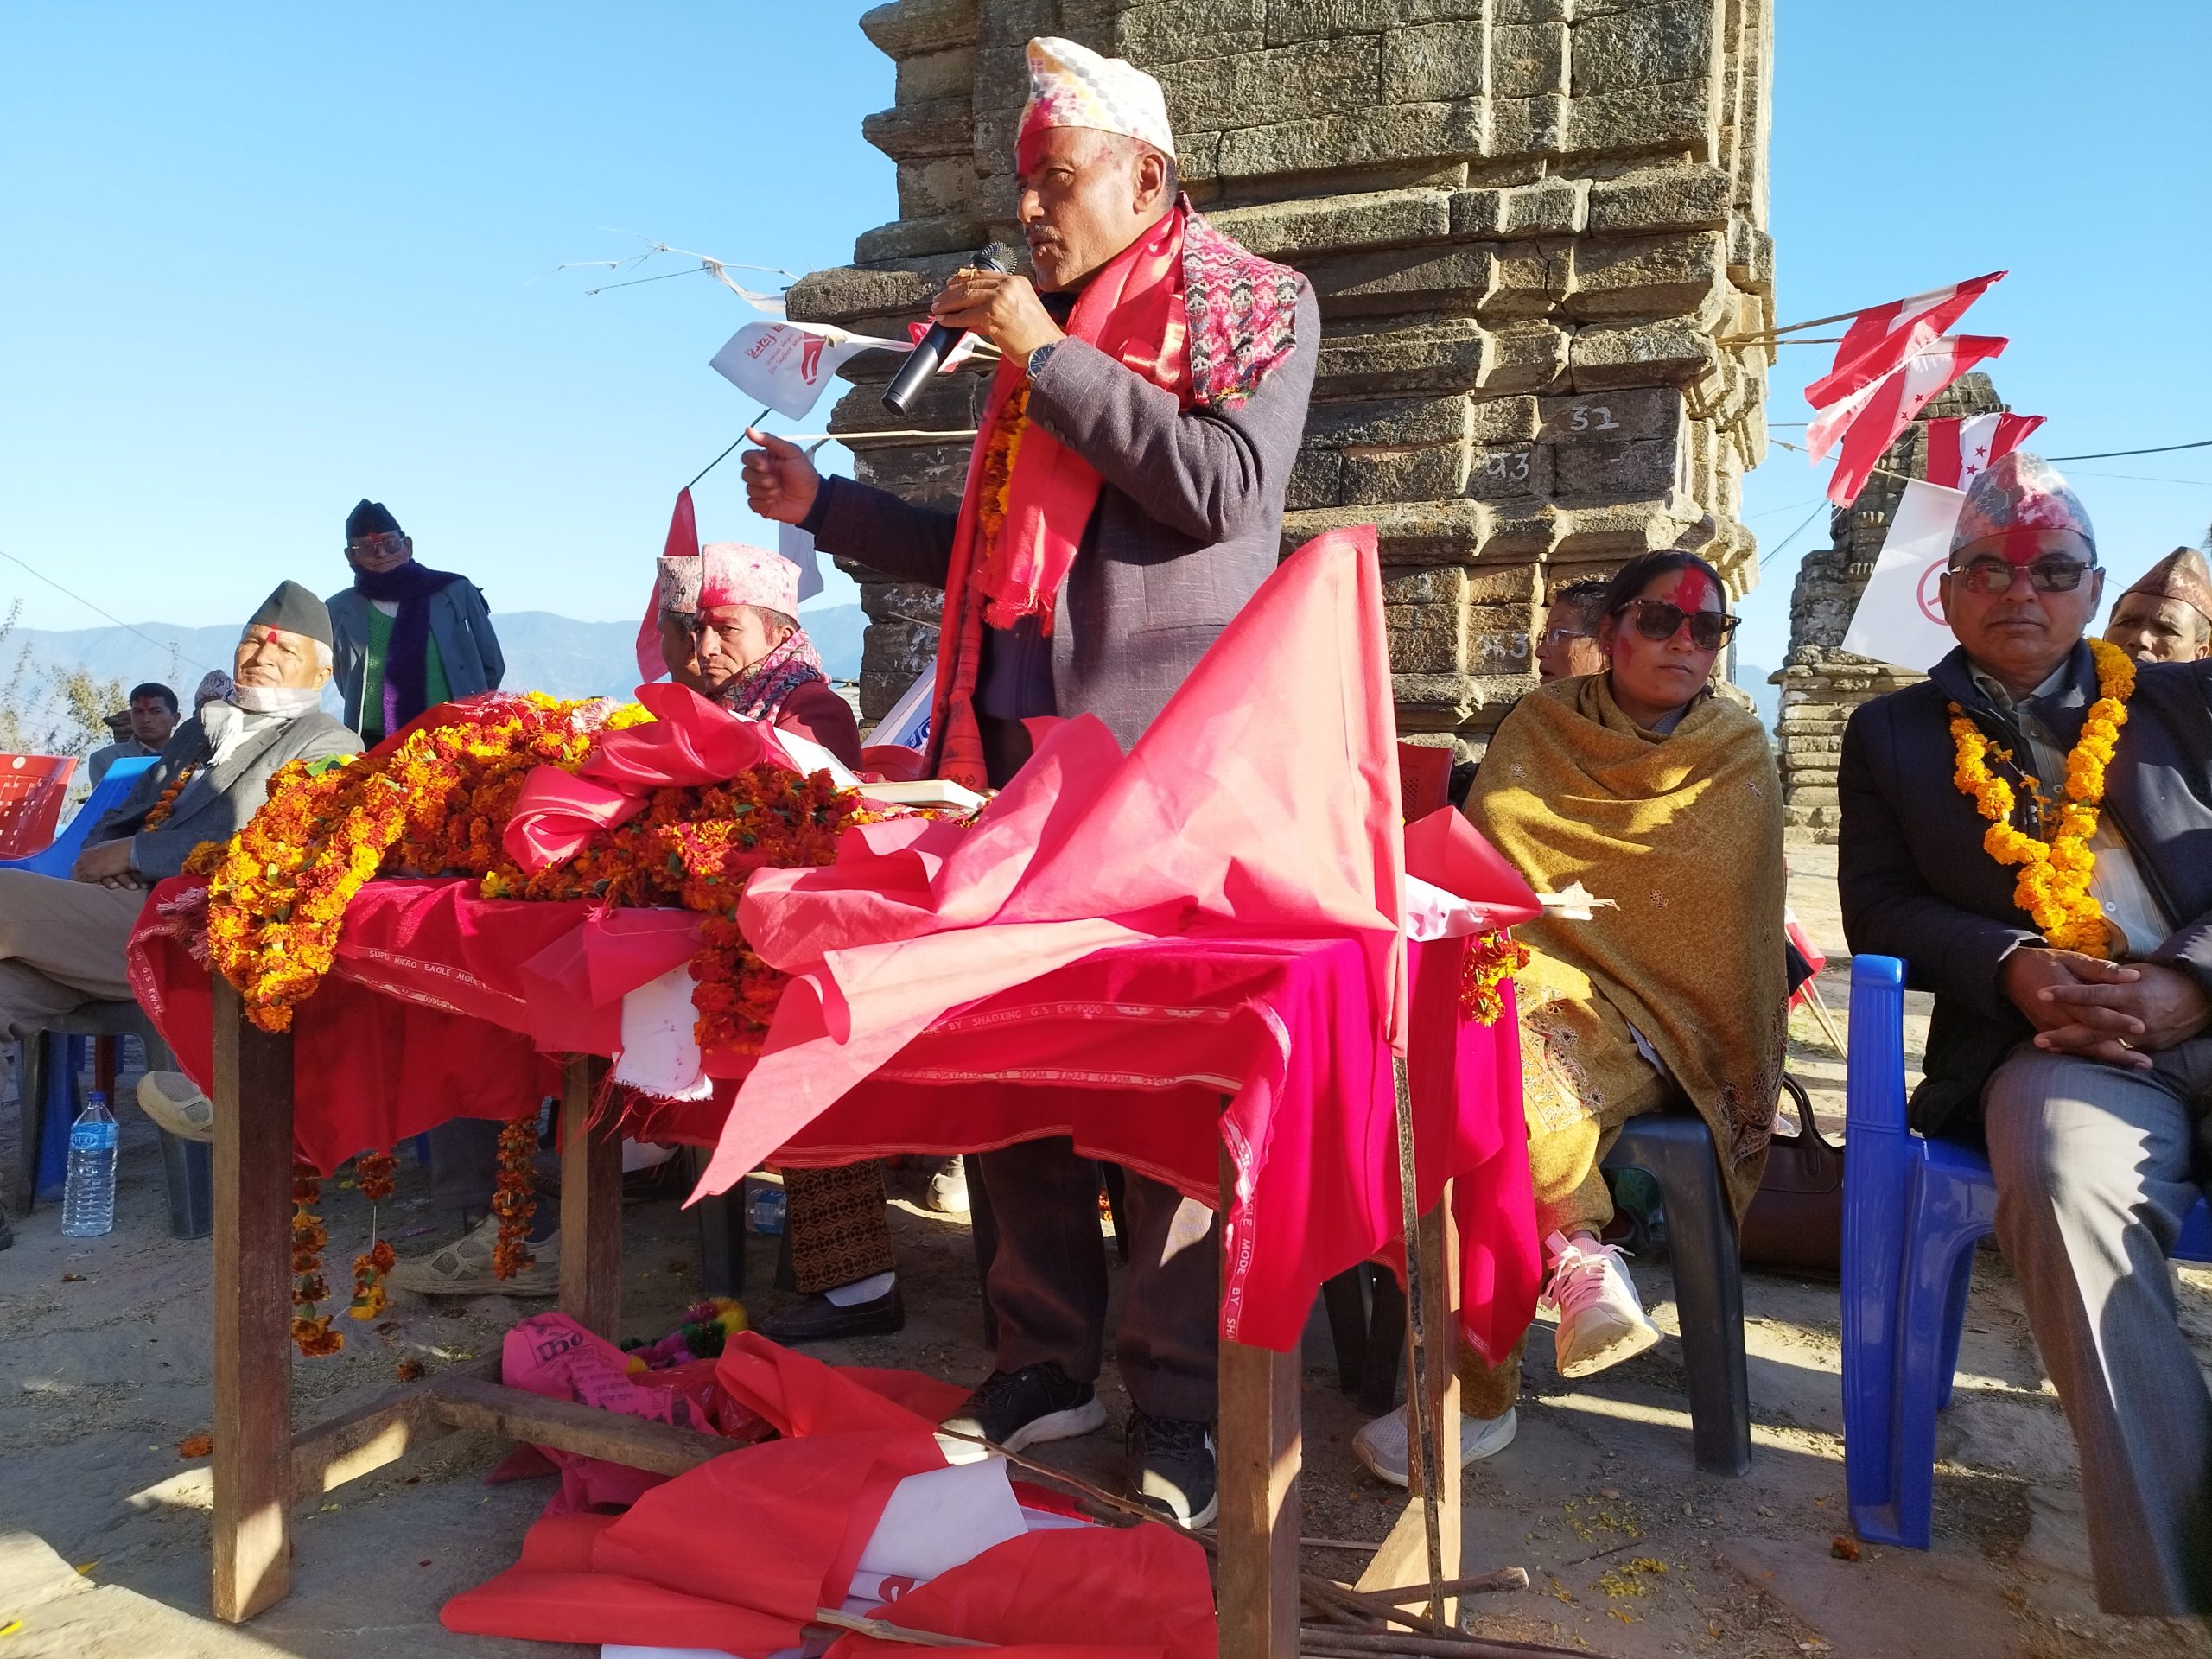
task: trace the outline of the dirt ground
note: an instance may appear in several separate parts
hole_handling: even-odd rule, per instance
[[[1472,1604],[1475,1629],[1636,1659],[1676,1653],[1779,1659],[1827,1652],[1862,1659],[2212,1654],[2203,1625],[2105,1619],[2094,1611],[2072,1442],[2000,1258],[1979,1257],[1955,1396],[1941,1430],[1935,1548],[1926,1553],[1867,1547],[1851,1562],[1831,1554],[1845,1516],[1835,1283],[1760,1273],[1745,1275],[1755,1463],[1740,1481],[1697,1474],[1690,1460],[1680,1348],[1672,1341],[1601,1376],[1571,1384],[1556,1376],[1538,1330],[1514,1445],[1466,1473],[1466,1571],[1524,1566],[1535,1587]],[[208,1618],[208,1468],[178,1446],[209,1427],[208,1244],[171,1242],[156,1141],[142,1115],[126,1106],[117,1230],[99,1241],[63,1240],[55,1205],[16,1220],[17,1244],[0,1256],[0,1659],[140,1659],[143,1656],[565,1656],[589,1650],[448,1635],[435,1622],[444,1599],[511,1564],[549,1483],[483,1484],[505,1447],[482,1436],[453,1435],[299,1513],[290,1599],[241,1630]],[[986,1372],[967,1228],[920,1208],[921,1171],[893,1173],[894,1217],[910,1319],[902,1335],[822,1350],[833,1361],[910,1366],[965,1382]],[[530,1304],[493,1295],[442,1304],[400,1294],[376,1326],[351,1325],[343,1355],[295,1365],[296,1408],[303,1419],[382,1391],[405,1357],[437,1370],[487,1352]],[[1380,1540],[1402,1500],[1357,1469],[1348,1443],[1361,1418],[1337,1382],[1319,1321],[1306,1343],[1305,1533],[1312,1539]],[[665,1201],[626,1215],[625,1328],[641,1336],[664,1332],[699,1290],[693,1222]],[[1840,1020],[1848,1002],[1828,849],[1793,851],[1795,907],[1835,959],[1821,988]],[[1801,1014],[1791,1060],[1831,1128],[1840,1122],[1842,1066]],[[419,1166],[402,1158],[400,1196],[385,1220],[404,1255],[438,1242]],[[343,1264],[365,1241],[367,1207],[352,1191],[326,1191],[330,1262]],[[2183,1319],[2212,1363],[2212,1273],[2182,1269]],[[1119,1437],[1104,1433],[1052,1449],[1067,1467],[1111,1482]],[[1669,1267],[1663,1256],[1636,1263],[1635,1274],[1662,1328],[1674,1329]],[[772,1240],[754,1240],[749,1306],[773,1306]],[[1363,1555],[1315,1547],[1308,1564],[1351,1579]],[[1108,1368],[1107,1400],[1117,1420],[1126,1408]]]

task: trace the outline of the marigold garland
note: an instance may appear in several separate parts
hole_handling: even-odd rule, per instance
[[[982,556],[978,564],[982,571],[995,570],[999,562],[999,545],[1006,518],[1013,473],[1027,423],[1027,408],[1031,389],[1026,379],[1012,390],[999,411],[983,458],[978,492],[976,534]],[[1008,626],[1016,620],[995,601],[986,607],[986,619],[995,626]]]
[[[141,830],[147,830],[156,829],[171,815],[175,800],[197,771],[197,766],[188,766],[181,768],[147,811],[141,823]]]
[[[372,1245],[355,1257],[353,1266],[353,1294],[347,1312],[353,1319],[365,1322],[380,1316],[388,1298],[385,1280],[396,1265],[396,1254],[390,1243],[377,1236],[376,1205],[394,1195],[396,1160],[391,1153],[364,1152],[356,1161],[357,1188],[372,1205]]]
[[[313,1210],[321,1195],[321,1179],[312,1166],[296,1161],[293,1173],[292,1267],[295,1278],[292,1302],[304,1312],[295,1316],[289,1326],[291,1338],[302,1355],[312,1357],[335,1353],[344,1347],[344,1337],[330,1328],[330,1315],[316,1312],[316,1306],[329,1293],[321,1272],[321,1255],[327,1243],[327,1231]]]
[[[503,1125],[498,1141],[498,1172],[490,1207],[498,1219],[498,1236],[493,1256],[493,1275],[501,1281],[513,1277],[530,1263],[531,1257],[527,1243],[537,1205],[532,1166],[537,1141],[535,1120],[525,1116]]]
[[[2135,664],[2124,652],[2100,639],[2088,641],[2096,666],[2099,696],[2086,715],[2080,740],[2066,758],[2066,778],[2049,841],[2018,828],[2012,821],[2018,804],[2012,784],[1991,770],[1991,758],[2012,768],[2029,791],[2037,827],[2050,822],[2052,814],[2037,780],[1983,732],[1955,702],[1948,706],[1955,759],[1954,784],[1990,822],[1982,845],[1999,864],[2020,867],[2013,894],[2016,905],[2032,918],[2050,946],[2103,958],[2109,953],[2108,928],[2101,906],[2088,891],[2095,861],[2088,845],[2096,830],[2107,768],[2116,752],[2119,729],[2127,720],[2126,701],[2135,687]]]
[[[1473,936],[1463,960],[1460,1004],[1462,1015],[1486,1027],[1495,1024],[1503,1013],[1503,982],[1529,963],[1529,950],[1512,938],[1509,930],[1497,928]]]

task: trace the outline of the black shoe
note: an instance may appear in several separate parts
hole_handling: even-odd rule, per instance
[[[902,1294],[896,1283],[885,1295],[842,1307],[832,1303],[825,1294],[814,1294],[757,1324],[753,1328],[770,1339],[787,1344],[856,1337],[893,1334],[903,1329],[905,1320]]]
[[[3,1250],[12,1246],[15,1242],[11,1230],[3,1210],[0,1210],[0,1250]]]
[[[995,1371],[941,1427],[959,1434],[981,1437],[1010,1452],[1020,1452],[1034,1444],[1083,1435],[1105,1425],[1107,1415],[1090,1383],[1073,1382],[1056,1363],[1046,1362],[1010,1373]],[[940,1434],[939,1444],[950,1463],[963,1464],[982,1461],[989,1452],[972,1440]]]
[[[1212,1425],[1203,1421],[1154,1417],[1133,1408],[1127,1429],[1127,1491],[1132,1497],[1186,1527],[1211,1526],[1217,1512],[1217,1465]]]

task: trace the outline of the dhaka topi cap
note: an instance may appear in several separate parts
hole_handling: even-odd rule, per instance
[[[1122,59],[1108,58],[1074,41],[1056,36],[1031,39],[1026,49],[1030,87],[1019,131],[1018,145],[1051,127],[1086,128],[1135,138],[1172,157],[1176,153],[1163,90],[1156,79]]]
[[[228,697],[234,688],[234,683],[229,674],[217,669],[207,672],[194,693],[194,709],[195,715],[207,702],[221,701]]]
[[[2087,511],[2058,470],[2040,456],[2017,448],[1999,458],[1976,477],[1967,490],[1950,543],[1951,556],[1983,542],[1999,544],[1992,549],[2012,556],[2004,543],[2021,550],[2037,531],[2068,532],[2080,538],[2085,560],[2095,563],[2094,533]]]
[[[2203,553],[2190,546],[2178,547],[2126,590],[2126,594],[2144,594],[2155,598],[2177,601],[2191,607],[2212,624],[2212,570]]]
[[[305,587],[289,579],[283,581],[247,620],[247,628],[265,627],[312,638],[330,647],[334,642],[328,613],[323,601]]]
[[[346,524],[346,537],[349,541],[360,537],[387,534],[403,534],[399,524],[384,504],[364,498],[349,514]]]
[[[740,605],[753,606],[797,619],[800,570],[796,564],[774,551],[731,541],[706,543],[702,550],[698,608],[708,609]]]

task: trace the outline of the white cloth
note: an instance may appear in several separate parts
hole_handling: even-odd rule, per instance
[[[289,720],[313,711],[321,707],[321,688],[285,687],[255,687],[234,685],[226,700],[230,704],[251,715],[270,715]]]
[[[207,768],[219,767],[251,738],[272,726],[284,723],[306,709],[300,709],[290,713],[252,709],[230,698],[209,702],[198,715],[212,748]],[[235,688],[232,698],[241,696],[247,688]]]

